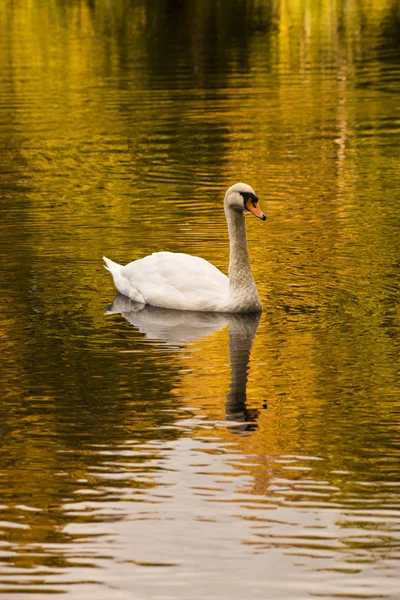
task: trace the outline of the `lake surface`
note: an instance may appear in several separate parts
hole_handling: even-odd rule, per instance
[[[0,595],[14,600],[50,595],[82,600],[188,600],[346,598],[400,598],[400,9],[397,0],[153,0],[7,0],[0,3],[0,353]],[[116,292],[101,260],[104,254],[122,264],[157,250],[183,251],[204,257],[226,272],[230,253],[222,202],[226,188],[241,180],[255,188],[268,221],[246,217],[252,267],[264,308],[261,317],[195,314],[138,308]]]

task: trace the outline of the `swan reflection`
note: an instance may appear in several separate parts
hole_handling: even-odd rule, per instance
[[[249,367],[250,352],[260,319],[260,313],[248,314],[211,313],[165,309],[137,303],[122,295],[117,295],[112,304],[106,308],[106,315],[120,314],[131,324],[149,339],[159,341],[169,346],[181,346],[198,339],[210,335],[229,325],[229,346],[231,377],[225,408],[226,418],[231,424],[231,428],[239,431],[256,429],[259,410],[247,408],[247,383]]]

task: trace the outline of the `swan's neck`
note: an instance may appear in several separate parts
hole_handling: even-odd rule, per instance
[[[261,310],[261,305],[256,286],[251,271],[247,242],[246,233],[245,217],[244,213],[227,208],[226,212],[230,241],[230,256],[229,269],[230,297],[232,301],[242,301],[248,304],[248,310]]]

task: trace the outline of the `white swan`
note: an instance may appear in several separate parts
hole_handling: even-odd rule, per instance
[[[246,209],[264,221],[265,216],[258,207],[258,199],[251,187],[243,183],[237,183],[228,189],[225,195],[224,204],[230,239],[229,278],[210,263],[201,258],[182,253],[158,252],[122,266],[104,257],[106,264],[105,268],[111,272],[115,285],[119,292],[137,302],[158,307],[183,310],[240,313],[259,312],[262,307],[255,283],[251,271],[247,244],[244,213]]]

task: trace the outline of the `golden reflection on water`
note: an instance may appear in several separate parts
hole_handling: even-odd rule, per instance
[[[1,443],[0,594],[67,592],[77,597],[132,598],[132,592],[160,599],[166,589],[175,597],[247,598],[250,584],[254,599],[274,594],[299,600],[314,592],[328,597],[370,594],[396,598],[396,562],[399,556],[399,237],[398,233],[399,147],[399,7],[394,0],[339,1],[269,0],[219,2],[93,0],[0,2],[0,124],[1,178],[0,259]],[[253,272],[265,307],[259,323],[226,316],[175,319],[149,311],[103,316],[115,293],[100,261],[103,254],[123,263],[160,249],[199,254],[226,272],[229,250],[222,200],[226,188],[241,179],[254,187],[269,218],[262,229],[248,219],[248,235]]]

